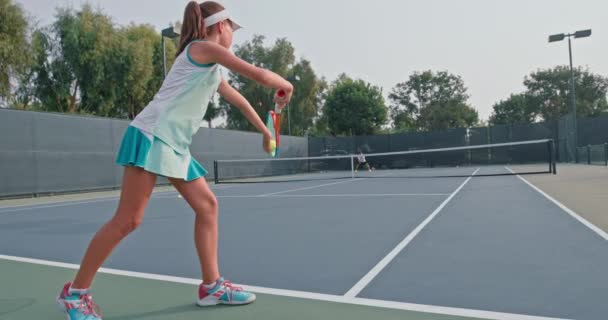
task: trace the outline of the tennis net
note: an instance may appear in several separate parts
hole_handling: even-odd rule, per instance
[[[364,154],[365,162],[356,154],[336,156],[266,159],[216,160],[214,164],[215,183],[254,183],[359,178],[414,178],[437,177],[469,177],[477,170],[476,176],[490,176],[522,174],[556,173],[554,141],[549,139],[529,141],[444,148],[415,150],[396,152]]]

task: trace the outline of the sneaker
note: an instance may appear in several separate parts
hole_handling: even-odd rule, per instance
[[[212,306],[220,304],[231,305],[243,305],[253,303],[256,299],[255,294],[245,291],[240,287],[235,286],[229,281],[220,278],[216,283],[215,287],[208,289],[201,284],[199,287],[199,297],[197,305],[203,307],[208,306]]]
[[[102,320],[99,308],[93,301],[91,296],[88,291],[81,293],[76,293],[70,294],[69,290],[71,286],[71,282],[65,283],[65,285],[60,294],[56,300],[61,310],[67,312],[68,316],[67,320]]]

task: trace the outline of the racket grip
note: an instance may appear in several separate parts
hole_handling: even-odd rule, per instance
[[[284,97],[286,94],[287,93],[283,90],[279,90],[277,93],[278,96],[280,97]],[[275,113],[279,114],[281,113],[281,109],[279,105],[277,104],[275,104]]]

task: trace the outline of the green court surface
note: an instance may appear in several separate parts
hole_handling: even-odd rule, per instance
[[[108,320],[146,319],[154,320],[220,319],[262,319],[266,320],[281,319],[297,320],[302,319],[362,319],[437,320],[458,320],[474,318],[457,317],[340,303],[258,294],[258,300],[253,305],[238,307],[228,307],[224,306],[203,308],[195,306],[196,286],[190,285],[104,274],[99,274],[96,279],[94,297],[104,312],[103,319]],[[0,260],[0,284],[4,290],[0,290],[0,319],[5,320],[45,319],[46,320],[65,319],[65,315],[60,312],[55,303],[54,299],[64,281],[74,276],[74,270],[9,261]]]

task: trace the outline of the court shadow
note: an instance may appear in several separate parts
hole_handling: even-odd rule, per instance
[[[157,317],[161,318],[167,316],[171,316],[172,320],[176,316],[182,314],[182,315],[193,314],[195,313],[200,315],[202,313],[223,308],[234,308],[239,306],[229,306],[221,305],[209,307],[199,307],[194,304],[183,304],[185,305],[180,305],[158,310],[145,312],[112,317],[113,316],[104,316],[103,319],[106,320],[119,320],[142,319],[147,319],[153,317]]]
[[[35,304],[36,300],[32,298],[19,298],[17,299],[0,299],[0,317],[2,317],[19,311],[27,308]]]

